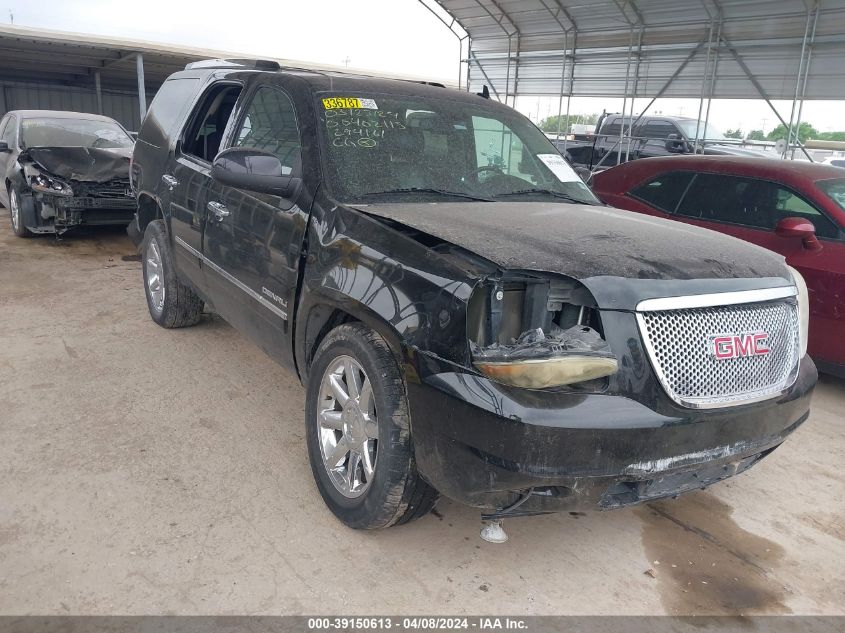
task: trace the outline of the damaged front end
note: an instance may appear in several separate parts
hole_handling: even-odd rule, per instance
[[[601,325],[597,317],[595,302],[583,286],[575,281],[559,278],[545,278],[529,274],[485,281],[475,290],[468,308],[468,334],[473,364],[483,375],[502,384],[531,389],[553,388],[596,380],[614,374],[618,369],[618,362],[599,332]]]
[[[72,227],[80,225],[125,225],[131,221],[137,206],[128,178],[128,155],[121,152],[80,147],[57,147],[53,148],[30,148],[21,153],[18,160],[22,167],[23,182],[22,197],[28,197],[31,211],[26,219],[27,228],[34,233],[63,233]]]
[[[578,509],[612,509],[700,489],[746,470],[773,450],[806,419],[816,372],[808,357],[800,361],[800,377],[777,397],[735,408],[728,406],[705,410],[683,406],[669,396],[652,367],[636,313],[621,303],[622,294],[611,292],[621,309],[610,307],[609,293],[619,283],[638,296],[662,291],[664,282],[592,278],[583,282],[559,274],[511,271],[486,277],[476,285],[467,303],[467,341],[470,363],[465,369],[426,361],[419,370],[421,381],[409,384],[417,462],[423,475],[446,496],[482,509],[490,519]]]

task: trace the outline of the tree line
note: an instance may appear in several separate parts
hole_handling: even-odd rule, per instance
[[[546,133],[555,134],[559,131],[564,134],[569,130],[570,124],[578,124],[595,125],[600,117],[599,113],[565,116],[567,115],[553,115],[542,120],[539,125],[540,129]],[[752,130],[746,134],[740,129],[728,129],[725,133],[725,138],[759,141],[776,141],[782,138],[787,139],[787,128],[782,123],[767,134],[758,129]],[[799,127],[798,138],[803,143],[809,139],[839,141],[845,141],[845,131],[821,132],[808,122],[802,122]]]

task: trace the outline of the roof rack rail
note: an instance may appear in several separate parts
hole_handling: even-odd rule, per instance
[[[219,68],[239,68],[260,70],[275,71],[281,70],[281,67],[277,61],[262,59],[209,59],[207,60],[201,60],[189,63],[185,66],[185,70]]]

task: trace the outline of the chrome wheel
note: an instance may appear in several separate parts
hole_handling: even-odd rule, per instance
[[[322,377],[317,412],[318,435],[323,462],[333,484],[340,493],[349,498],[358,497],[369,488],[375,473],[377,455],[378,433],[377,417],[371,383],[360,364],[352,357],[344,355],[336,358],[328,367]]]
[[[161,254],[158,245],[154,239],[149,241],[144,264],[145,268],[147,291],[154,309],[158,314],[163,310],[165,298],[165,288]]]
[[[10,210],[12,226],[15,231],[19,230],[20,217],[19,202],[17,193],[14,189],[10,189]]]

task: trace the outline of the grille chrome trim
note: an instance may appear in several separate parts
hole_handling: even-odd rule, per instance
[[[695,308],[764,302],[797,296],[797,288],[793,285],[788,286],[742,291],[649,299],[639,302],[636,308],[637,312],[648,312]]]
[[[665,392],[676,404],[693,409],[707,409],[744,405],[778,397],[796,381],[800,363],[798,314],[794,286],[743,293],[728,293],[650,300],[639,303],[636,317],[645,349],[652,367]],[[772,357],[745,357],[713,365],[714,361],[708,357],[706,340],[710,330],[740,331],[750,325],[768,328],[778,349]],[[655,305],[665,307],[660,310],[640,310],[643,305],[650,308]]]

